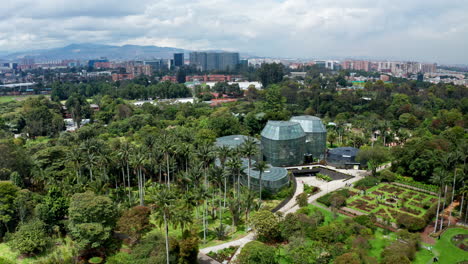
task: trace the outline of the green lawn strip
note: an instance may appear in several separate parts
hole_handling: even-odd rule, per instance
[[[452,228],[444,232],[439,241],[438,239],[434,247],[433,251],[439,254],[439,263],[456,263],[464,260],[468,260],[468,252],[465,251],[457,247],[452,243],[451,239],[454,235],[461,234],[468,234],[468,229],[460,228]]]
[[[12,96],[0,96],[0,103],[4,103],[12,101],[14,101],[14,97]]]

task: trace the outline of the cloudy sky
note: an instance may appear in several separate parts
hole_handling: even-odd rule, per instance
[[[73,43],[132,44],[165,46],[189,49],[225,49],[262,56],[314,58],[339,57],[358,57],[400,59],[445,63],[468,63],[468,0],[133,0],[2,0],[0,11],[0,52],[8,52],[64,46]]]

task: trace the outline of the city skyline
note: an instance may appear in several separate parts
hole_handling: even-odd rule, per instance
[[[468,20],[466,13],[468,5],[467,1],[394,1],[390,2],[361,0],[353,1],[337,0],[331,1],[279,0],[245,1],[195,1],[171,0],[161,1],[143,0],[140,5],[115,0],[83,1],[79,2],[50,0],[36,1],[27,0],[19,1],[8,0],[0,11],[0,50],[3,54],[12,52],[65,46],[72,43],[98,43],[114,45],[130,44],[175,47],[190,50],[219,50],[234,51],[264,57],[315,58],[333,57],[368,58],[433,62],[445,64],[468,64],[468,57],[463,48],[468,42]]]

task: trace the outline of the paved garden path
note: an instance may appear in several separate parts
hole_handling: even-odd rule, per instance
[[[291,200],[280,209],[277,210],[285,214],[293,213],[299,209],[299,207],[296,202],[296,196],[303,192],[304,188],[304,184],[306,184],[318,187],[322,190],[308,198],[308,202],[312,203],[318,198],[328,193],[344,187],[348,184],[355,182],[361,179],[369,173],[361,170],[335,170],[343,173],[348,174],[355,177],[347,180],[337,180],[329,182],[319,180],[315,177],[297,177],[296,180],[297,186],[296,191],[293,196]],[[244,245],[251,241],[255,240],[255,233],[251,232],[246,236],[237,240],[232,241],[228,242],[218,245],[201,249],[200,252],[204,254],[207,254],[212,251],[215,252],[227,248],[231,246],[239,246],[239,248],[234,255],[233,260],[238,255]]]

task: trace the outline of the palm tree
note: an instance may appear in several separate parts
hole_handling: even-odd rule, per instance
[[[170,163],[169,158],[170,160],[170,156],[174,151],[174,145],[172,143],[173,140],[169,133],[165,133],[160,137],[159,144],[160,149],[164,154],[164,155],[166,162],[166,175],[167,173],[166,182],[169,189],[170,187]]]
[[[192,152],[192,145],[185,143],[181,143],[176,146],[177,152],[182,160],[183,160],[184,168],[187,173],[188,169],[190,155]]]
[[[456,182],[457,172],[458,168],[457,167],[457,163],[461,160],[462,156],[462,154],[460,151],[456,150],[454,152],[450,153],[449,157],[451,158],[451,162],[453,167],[454,167],[454,173],[452,189],[451,204],[453,204],[455,191],[457,189],[455,188]],[[453,212],[453,207],[451,207],[450,212],[448,223],[448,226],[450,226],[451,222],[452,210]]]
[[[249,137],[248,137],[241,146],[241,151],[244,156],[248,159],[248,173],[247,184],[248,190],[251,190],[251,184],[250,171],[252,164],[252,158],[256,155],[257,155],[259,151],[257,142],[253,139]]]
[[[432,183],[438,186],[439,186],[438,190],[438,204],[436,214],[436,218],[435,222],[434,229],[433,233],[437,232],[437,227],[439,215],[440,206],[440,202],[442,189],[442,184],[443,180],[446,176],[446,172],[443,170],[439,168],[437,168],[434,172],[434,173],[430,180]]]
[[[231,154],[231,150],[228,146],[222,145],[223,146],[218,146],[215,150],[217,156],[220,162],[221,167],[224,171],[226,161],[230,155]]]
[[[122,163],[122,167],[124,175],[125,177],[125,167],[126,169],[127,180],[128,180],[127,186],[129,190],[129,201],[130,199],[131,192],[130,173],[130,169],[129,162],[131,153],[133,149],[132,145],[127,141],[123,141],[117,154]],[[125,183],[125,178],[124,181]]]
[[[465,181],[464,179],[462,188],[460,189],[460,193],[462,196],[460,207],[460,217],[463,217],[461,216],[465,215],[464,222],[465,224],[466,222],[466,213],[468,213],[468,211],[467,211],[463,214],[464,209],[463,205],[464,206],[465,195],[468,194],[468,186],[465,185]],[[467,209],[468,210],[468,206]]]
[[[254,169],[258,171],[259,173],[259,193],[260,205],[262,202],[262,174],[269,168],[268,164],[264,161],[259,161],[254,165]]]
[[[444,211],[446,205],[447,197],[447,192],[448,186],[450,183],[451,178],[448,172],[446,172],[442,181],[445,186],[444,197],[443,201],[442,212]],[[441,217],[440,228],[440,230],[442,230],[444,221],[443,217]]]
[[[168,227],[171,222],[173,217],[176,212],[176,201],[177,203],[176,195],[169,188],[169,186],[165,187],[158,188],[157,186],[153,186],[149,190],[150,197],[155,203],[153,207],[153,215],[154,219],[158,222],[160,226],[164,224],[165,238],[166,254],[166,258],[167,264],[170,264],[169,251],[169,240]]]
[[[132,153],[131,158],[131,163],[136,172],[138,184],[139,196],[140,202],[140,206],[144,206],[144,198],[145,194],[144,187],[144,183],[145,183],[143,174],[144,166],[145,161],[146,163],[146,158],[145,151],[143,148],[139,148],[135,150],[135,153]]]
[[[66,159],[73,164],[76,176],[76,181],[79,185],[79,180],[81,177],[81,167],[82,157],[81,152],[74,149],[71,149],[67,154],[67,155]]]
[[[234,156],[228,160],[226,164],[228,169],[229,174],[232,175],[233,181],[233,187],[237,185],[236,189],[235,187],[237,196],[238,198],[240,195],[240,172],[242,168],[242,162],[240,158],[236,156]]]

